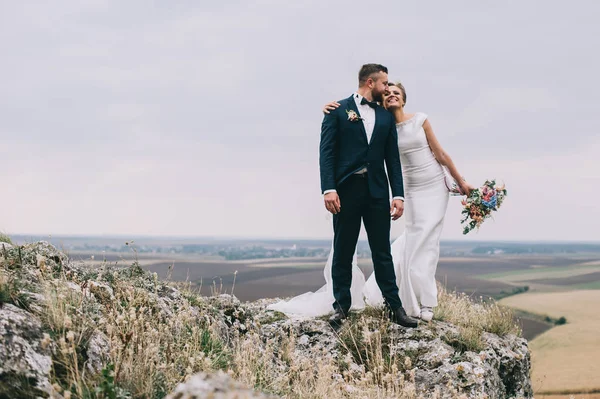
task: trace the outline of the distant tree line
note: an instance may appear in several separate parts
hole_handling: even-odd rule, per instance
[[[529,291],[529,286],[523,286],[521,287],[515,287],[510,291],[508,292],[503,290],[498,294],[494,296],[494,299],[498,300],[511,296],[523,293]]]
[[[321,248],[297,248],[275,249],[271,249],[260,246],[252,246],[254,247],[232,248],[224,249],[219,251],[218,254],[227,260],[239,260],[258,259],[281,258],[312,257],[326,257],[329,251]]]
[[[585,244],[567,243],[563,244],[557,243],[546,243],[542,244],[526,243],[509,243],[505,244],[500,244],[480,245],[472,249],[471,253],[476,254],[494,254],[498,253],[509,254],[563,254],[586,253],[600,253],[600,244]]]

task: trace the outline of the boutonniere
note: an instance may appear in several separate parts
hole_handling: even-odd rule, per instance
[[[362,120],[364,120],[353,110],[346,110],[346,112],[348,116],[348,120],[352,122],[356,122]]]

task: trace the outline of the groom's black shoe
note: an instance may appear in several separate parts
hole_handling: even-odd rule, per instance
[[[334,314],[329,318],[329,323],[331,327],[337,330],[341,327],[345,319],[347,319],[347,313],[340,309],[336,309]]]
[[[416,328],[418,325],[418,321],[408,316],[405,311],[403,307],[399,307],[394,311],[391,312],[390,317],[391,321],[402,326],[410,328]]]

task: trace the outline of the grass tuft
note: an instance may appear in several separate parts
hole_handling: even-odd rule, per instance
[[[13,245],[11,244],[13,244],[11,239],[10,236],[2,232],[0,232],[0,243],[5,243]]]
[[[31,300],[28,294],[24,291],[22,283],[19,280],[12,276],[4,274],[0,269],[0,308],[6,303],[12,304],[18,307],[26,310],[30,310]]]
[[[495,300],[485,301],[476,302],[464,293],[450,292],[438,284],[438,306],[435,310],[434,316],[435,320],[444,321],[456,325],[459,330],[458,336],[445,338],[450,345],[462,351],[468,350],[479,351],[483,349],[483,340],[482,336],[484,332],[492,333],[501,337],[511,334],[521,336],[522,331],[516,322],[513,311],[507,307],[500,305]]]

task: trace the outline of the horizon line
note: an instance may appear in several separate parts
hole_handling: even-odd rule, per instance
[[[130,240],[139,239],[163,239],[206,240],[218,241],[222,240],[259,241],[313,241],[318,240],[320,241],[331,240],[331,237],[268,237],[230,236],[205,236],[183,235],[165,235],[123,234],[31,234],[16,233],[14,234],[7,234],[8,236],[19,237],[32,237],[40,238],[44,237],[61,239],[76,238],[94,238],[117,239],[126,239]],[[565,244],[595,244],[600,245],[600,241],[587,240],[533,239],[514,240],[500,239],[478,239],[466,238],[464,239],[442,239],[441,242],[461,242],[470,243],[477,242],[484,243],[489,242],[510,244],[508,243]],[[359,241],[368,241],[365,239],[359,239]]]

